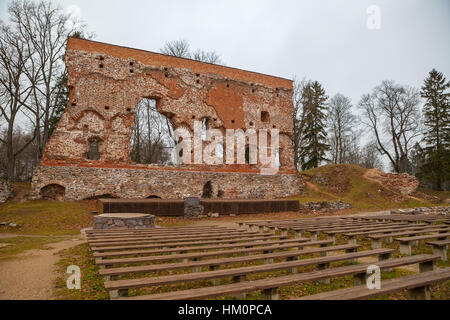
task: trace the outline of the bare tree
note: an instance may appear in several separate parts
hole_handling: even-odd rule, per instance
[[[34,131],[34,135],[20,145],[14,144],[14,136],[15,126],[18,118],[22,112],[26,102],[29,100],[32,93],[32,85],[27,81],[26,72],[26,66],[31,57],[34,53],[14,30],[0,22],[0,117],[6,125],[5,133],[0,139],[0,141],[4,146],[6,157],[5,169],[7,179],[11,181],[14,179],[15,167],[17,157],[34,139],[36,135],[36,131]]]
[[[214,51],[207,52],[199,49],[197,49],[192,55],[192,59],[202,62],[210,63],[215,64],[221,65],[225,65],[225,64],[221,59],[219,54],[218,54]]]
[[[29,81],[32,85],[32,103],[23,104],[34,118],[34,124],[38,132],[36,136],[38,144],[38,152],[36,156],[40,159],[48,139],[51,125],[50,120],[54,116],[56,101],[58,94],[58,88],[56,84],[59,77],[64,71],[64,64],[63,59],[68,36],[84,26],[70,16],[63,13],[61,8],[48,1],[35,2],[27,0],[17,0],[12,2],[8,9],[12,25],[27,47],[27,51],[34,52],[24,69]]]
[[[388,157],[395,172],[407,172],[408,168],[408,156],[410,149],[420,134],[420,115],[419,110],[420,96],[417,89],[398,85],[391,81],[383,81],[382,84],[376,87],[371,94],[367,94],[363,96],[359,104],[364,113],[363,123],[373,132],[377,145],[378,150],[384,155]]]
[[[190,45],[188,41],[184,39],[178,39],[180,40],[175,40],[164,43],[166,44],[159,51],[164,54],[183,58],[192,59],[197,61],[215,64],[222,65],[226,64],[221,60],[220,55],[213,51],[206,51],[199,49],[195,51],[191,52]]]
[[[352,105],[350,99],[342,94],[338,93],[329,101],[327,121],[330,133],[329,137],[331,149],[331,161],[335,164],[341,164],[345,163],[346,154],[349,152],[348,148],[350,148],[352,141],[352,132],[355,125],[356,117],[351,112]]]
[[[186,58],[191,58],[190,47],[189,43],[187,40],[183,39],[178,39],[180,40],[173,40],[165,43],[165,44],[160,50],[161,53],[177,57]]]
[[[137,107],[131,142],[132,146],[132,151],[131,156],[133,161],[137,163],[150,164],[169,164],[171,156],[169,150],[174,147],[173,134],[173,128],[168,118],[157,111],[155,101],[150,99],[143,99]]]

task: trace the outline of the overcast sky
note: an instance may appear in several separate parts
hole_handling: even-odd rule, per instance
[[[187,1],[167,0],[56,0],[63,8],[76,14],[87,23],[88,29],[97,35],[94,40],[158,52],[165,41],[182,38],[188,40],[194,49],[216,50],[228,66],[275,75],[291,79],[295,76],[321,81],[330,97],[339,91],[350,97],[355,105],[361,96],[385,79],[392,79],[399,83],[420,87],[428,72],[434,67],[450,78],[450,0],[393,0],[387,1],[367,0],[277,0],[233,0],[221,1],[191,0]],[[367,26],[367,8],[372,5],[378,5],[381,15],[381,29],[370,30]],[[9,0],[0,0],[0,18],[7,19],[6,9]]]

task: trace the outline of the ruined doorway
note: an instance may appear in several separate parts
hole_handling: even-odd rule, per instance
[[[203,190],[202,198],[206,198],[206,199],[214,197],[213,196],[213,192],[212,183],[213,182],[209,181],[204,185]]]

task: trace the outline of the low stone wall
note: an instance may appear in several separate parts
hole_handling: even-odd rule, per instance
[[[145,199],[151,197],[158,197],[162,199],[183,199],[191,197],[202,197],[205,185],[209,182],[212,190],[212,198],[235,199],[264,199],[288,197],[301,193],[304,181],[297,174],[260,175],[262,174],[230,172],[215,172],[154,169],[103,168],[62,166],[42,166],[35,172],[32,183],[32,198],[37,199],[41,198],[41,189],[51,185],[59,185],[65,188],[64,200],[81,200],[107,194],[120,199]]]
[[[391,210],[391,214],[437,214],[445,215],[450,214],[450,206],[442,206],[438,207],[425,207],[406,209],[397,209]]]
[[[0,203],[4,203],[7,200],[13,195],[13,191],[11,186],[9,182],[5,180],[1,179],[0,180]]]
[[[155,227],[155,216],[146,214],[126,213],[119,214],[104,214],[94,217],[94,225],[93,229],[96,230],[122,229],[132,229],[147,228],[151,228]]]
[[[353,207],[349,204],[339,200],[340,201],[328,202],[330,201],[314,202],[309,202],[302,204],[302,206],[301,210],[303,211],[324,212],[332,212],[330,211],[349,209]]]

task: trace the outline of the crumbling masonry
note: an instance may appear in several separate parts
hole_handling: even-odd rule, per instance
[[[33,198],[62,198],[74,200],[96,197],[107,194],[117,198],[138,199],[157,197],[164,199],[183,199],[187,197],[201,197],[206,185],[211,189],[211,197],[228,199],[251,198],[255,199],[283,197],[297,194],[303,183],[295,173],[291,140],[292,135],[293,91],[292,81],[276,77],[134,49],[69,37],[65,58],[68,72],[69,103],[48,143],[40,166],[33,176],[32,188]],[[194,120],[200,121],[207,119],[208,128],[220,129],[225,135],[225,129],[278,129],[280,133],[280,169],[277,175],[260,175],[261,164],[208,166],[204,165],[186,165],[170,166],[133,164],[130,158],[130,138],[137,104],[144,98],[155,99],[158,112],[168,117],[174,128],[183,127],[193,132]]]

